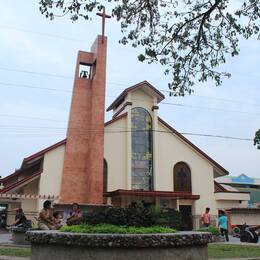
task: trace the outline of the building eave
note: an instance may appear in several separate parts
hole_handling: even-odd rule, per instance
[[[192,193],[188,192],[180,192],[160,191],[153,191],[133,190],[127,190],[120,189],[113,191],[104,193],[104,196],[107,197],[113,197],[128,196],[132,196],[151,197],[159,197],[170,198],[181,199],[196,200],[200,199],[200,195],[193,195]]]
[[[128,93],[137,89],[144,86],[145,85],[147,86],[158,95],[158,100],[159,102],[165,98],[165,96],[153,86],[148,82],[146,81],[142,81],[144,82],[141,82],[125,89],[112,103],[106,110],[107,112],[113,109],[119,105],[124,99]]]
[[[104,123],[104,125],[105,127],[112,124],[113,123],[121,119],[126,117],[127,116],[127,112],[126,112],[122,114],[116,117],[115,117],[108,121]]]
[[[63,140],[58,142],[38,152],[28,157],[24,158],[23,162],[22,164],[32,160],[38,157],[42,156],[46,153],[57,148],[58,147],[64,144],[65,144],[67,139],[65,139]]]
[[[40,172],[37,172],[28,177],[21,180],[1,190],[0,189],[0,193],[5,193],[21,187],[26,184],[27,184],[32,181],[39,177],[41,175],[42,171],[38,171]]]

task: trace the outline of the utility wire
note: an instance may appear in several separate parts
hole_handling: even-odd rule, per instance
[[[212,110],[224,112],[238,113],[242,114],[255,115],[260,115],[260,112],[258,113],[244,111],[232,110],[216,108],[203,106],[197,106],[185,104],[169,102],[162,101],[160,104],[167,105],[182,107],[205,110]],[[33,86],[30,85],[16,84],[1,82],[0,81],[0,85],[5,86],[17,87],[26,88],[38,89],[42,90],[53,91],[62,92],[72,94],[72,91],[68,90],[59,89],[55,88],[49,88]],[[117,96],[113,95],[106,95],[107,98],[117,98]],[[134,101],[145,101],[142,99],[131,99]],[[82,93],[80,92],[76,92],[74,91],[73,93],[82,95]]]
[[[11,68],[0,67],[0,70],[12,72],[18,72],[22,73],[38,75],[43,76],[53,77],[69,79],[73,79],[73,77],[69,76],[56,74],[41,72],[32,71],[28,70],[15,69]]]
[[[80,39],[74,38],[69,37],[60,35],[47,33],[35,31],[33,31],[25,29],[13,27],[0,25],[0,28],[3,29],[19,31],[28,33],[33,34],[35,34],[47,37],[55,38],[64,40],[80,42],[84,42],[84,41]]]
[[[81,128],[77,128],[73,127],[75,128],[68,128],[71,130],[79,130],[77,134],[82,135],[92,133],[98,134],[109,133],[124,133],[135,132],[133,133],[140,132],[151,132],[164,133],[168,133],[175,134],[171,131],[161,130],[119,130],[115,128],[112,128],[108,130],[90,129],[86,129],[82,130]],[[17,125],[0,125],[0,129],[7,130],[11,129],[14,130],[19,130],[18,126],[19,127],[21,127],[20,130],[40,130],[44,129],[45,130],[67,130],[67,128],[57,127],[42,127],[44,126],[38,127],[32,127]],[[226,139],[239,140],[247,141],[251,141],[254,139],[250,138],[246,138],[227,136],[208,134],[197,133],[185,132],[180,132],[180,134],[187,135],[197,136],[210,137]]]
[[[0,70],[6,71],[10,71],[30,74],[44,76],[54,77],[66,79],[73,79],[73,77],[59,74],[47,73],[28,70],[15,69],[11,68],[0,67]],[[68,92],[68,93],[72,91],[52,88],[39,87],[26,85],[1,82],[0,85],[3,85],[17,87],[21,87],[39,89],[54,91]],[[191,97],[195,96],[196,97],[219,100],[221,101],[228,102],[246,104],[254,106],[260,106],[260,104],[252,103],[244,101],[221,98],[212,97],[204,96],[193,94]],[[128,84],[120,83],[116,82],[112,82],[108,81],[107,84],[109,85],[120,86],[125,87],[130,85]],[[172,91],[160,89],[157,89],[160,91],[166,93],[172,93]]]

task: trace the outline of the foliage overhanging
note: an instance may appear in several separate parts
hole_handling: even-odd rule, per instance
[[[105,6],[111,8],[112,16],[121,24],[122,38],[119,43],[126,44],[130,43],[133,47],[142,46],[144,50],[138,57],[140,61],[146,61],[149,63],[160,63],[165,69],[165,74],[171,74],[171,80],[168,85],[173,95],[182,95],[193,92],[193,87],[196,81],[204,82],[211,78],[219,86],[222,82],[223,77],[230,77],[230,73],[225,72],[220,70],[219,66],[226,62],[227,55],[235,56],[239,54],[238,42],[243,37],[247,39],[255,35],[259,38],[260,0],[244,0],[243,4],[236,2],[231,3],[227,0],[109,0],[99,2],[95,0],[40,0],[40,10],[47,18],[52,19],[69,15],[71,20],[75,22],[80,18],[87,20],[91,20],[92,14],[101,9]]]

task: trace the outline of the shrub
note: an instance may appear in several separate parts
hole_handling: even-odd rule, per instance
[[[170,226],[168,227],[179,229],[181,225],[181,214],[177,211],[174,209],[169,209],[165,210],[160,213],[160,217],[157,221],[157,224],[162,223],[164,222],[163,226]]]
[[[220,232],[218,228],[214,226],[210,226],[208,227],[204,227],[197,230],[198,231],[205,232],[209,232],[213,234],[213,235],[220,236]]]
[[[63,232],[87,233],[104,233],[131,234],[142,234],[161,233],[173,233],[177,231],[175,229],[157,226],[147,227],[134,227],[120,226],[108,224],[99,224],[95,225],[83,224],[81,225],[69,226],[65,226],[61,227],[60,231]]]
[[[136,205],[125,208],[115,207],[99,208],[95,209],[91,212],[85,213],[83,217],[84,223],[89,224],[99,224],[103,223],[116,225],[127,226],[141,227],[160,226],[169,227],[177,229],[180,227],[181,219],[180,213],[173,209],[163,210],[153,207],[146,207],[141,203],[137,203]]]

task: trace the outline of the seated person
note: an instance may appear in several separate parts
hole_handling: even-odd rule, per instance
[[[11,225],[16,226],[20,226],[27,225],[28,221],[24,214],[23,210],[21,209],[23,208],[18,208],[17,210],[16,208],[15,222]]]
[[[59,212],[57,211],[56,210],[53,214],[53,220],[55,223],[57,228],[60,229],[58,228],[62,227],[63,223],[63,220]]]
[[[82,221],[82,213],[80,209],[79,210],[79,205],[77,203],[73,203],[72,207],[72,211],[70,211],[69,216],[67,219],[67,225],[77,225],[81,223]]]
[[[43,209],[40,211],[38,219],[38,223],[39,229],[44,230],[53,230],[57,229],[57,225],[52,215],[51,208],[51,202],[50,200],[46,200],[43,204]]]

